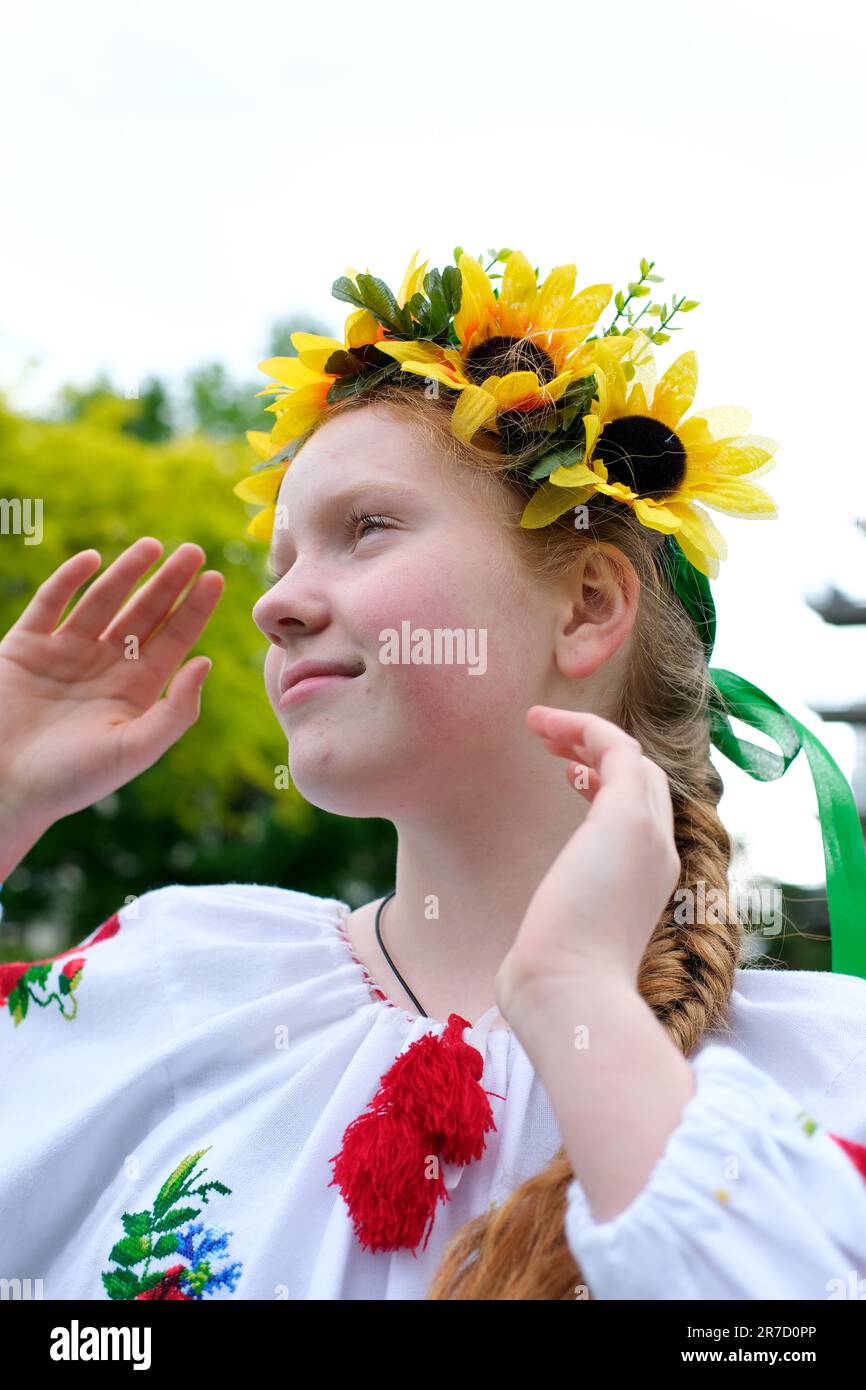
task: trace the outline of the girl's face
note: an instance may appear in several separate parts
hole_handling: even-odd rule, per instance
[[[475,489],[490,482],[432,456],[412,427],[380,403],[355,410],[322,424],[295,457],[282,480],[270,560],[278,580],[256,603],[252,618],[269,640],[264,681],[278,720],[289,739],[290,777],[306,800],[338,815],[410,819],[452,799],[461,805],[483,793],[478,780],[503,769],[503,759],[524,758],[532,739],[525,729],[525,710],[563,687],[554,662],[556,609],[538,581],[523,579],[503,523],[488,517]],[[280,677],[301,660],[346,662],[362,672],[353,679],[328,681],[287,706],[281,704]],[[351,521],[352,509],[376,517],[375,524]],[[515,510],[501,490],[502,521]]]

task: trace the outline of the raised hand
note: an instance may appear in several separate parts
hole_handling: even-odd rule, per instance
[[[0,743],[0,830],[25,826],[42,829],[104,797],[152,765],[199,718],[201,685],[212,663],[204,656],[179,666],[204,629],[223,591],[224,578],[217,570],[202,573],[177,607],[172,607],[205,559],[201,546],[183,543],[133,595],[129,593],[163,551],[157,539],[143,536],[126,549],[89,588],[58,627],[66,605],[102,563],[97,550],[82,551],[65,561],[42,583],[17,621],[0,642],[0,708],[3,728]]]
[[[595,714],[537,705],[527,711],[526,722],[552,755],[564,759],[567,779],[590,808],[537,887],[497,977],[497,1005],[511,1023],[521,996],[553,994],[560,982],[601,976],[622,979],[635,988],[644,951],[665,907],[678,884],[681,865],[675,841],[673,812],[668,778],[661,768],[643,754],[639,743],[614,723]]]

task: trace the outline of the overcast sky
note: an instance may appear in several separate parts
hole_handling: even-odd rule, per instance
[[[848,776],[853,770],[854,736],[846,726],[820,723],[808,705],[866,696],[866,631],[827,628],[802,599],[830,580],[866,594],[866,541],[852,526],[866,511],[866,451],[858,417],[863,273],[864,45],[855,7],[839,0],[682,3],[431,5],[337,3],[306,7],[276,1],[5,3],[0,48],[4,214],[0,222],[0,387],[21,409],[42,409],[62,382],[86,383],[104,369],[123,386],[156,372],[176,383],[198,362],[219,358],[241,377],[254,377],[274,318],[305,312],[338,331],[348,309],[330,298],[330,284],[350,265],[379,274],[396,288],[413,250],[442,267],[458,242],[473,253],[494,245],[518,247],[543,270],[574,260],[581,284],[630,280],[642,255],[655,260],[669,290],[701,301],[659,356],[661,367],[692,346],[701,364],[697,405],[742,404],[753,410],[752,431],[780,440],[779,465],[762,482],[780,503],[780,520],[748,522],[714,514],[731,550],[714,587],[720,622],[715,662],[748,677],[820,733]],[[746,834],[754,870],[810,883],[824,873],[811,781],[802,755],[779,784],[759,785],[720,760],[727,787],[721,810],[731,830]]]

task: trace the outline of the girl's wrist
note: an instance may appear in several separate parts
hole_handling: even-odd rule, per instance
[[[517,1030],[522,1023],[525,1028],[543,1027],[545,1018],[564,1001],[571,1007],[579,1007],[583,1000],[640,998],[636,982],[625,967],[594,957],[569,962],[568,968],[549,972],[537,970],[531,972],[509,971],[507,962],[504,968],[505,973],[497,981],[497,1005],[509,1024]]]
[[[31,820],[23,816],[13,820],[9,816],[7,812],[0,816],[0,883],[4,883],[19,864],[50,827],[50,823],[39,820]]]

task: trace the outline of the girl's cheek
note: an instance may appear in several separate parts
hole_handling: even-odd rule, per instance
[[[506,715],[510,707],[514,665],[514,622],[480,576],[450,574],[445,562],[425,565],[423,574],[436,576],[433,583],[414,574],[390,573],[390,582],[365,595],[358,595],[351,612],[352,627],[369,652],[368,664],[383,668],[393,690],[410,702],[429,730],[446,730],[458,710],[463,724],[476,718],[482,721],[500,709]],[[443,635],[439,643],[439,661],[437,665],[437,628]],[[411,661],[413,648],[425,657]],[[428,636],[425,648],[421,634]]]
[[[467,600],[467,592],[449,576],[447,564],[431,559],[412,570],[396,567],[383,574],[375,587],[358,595],[353,607],[353,615],[360,630],[366,634],[374,651],[381,645],[379,634],[385,630],[402,632],[402,623],[408,622],[410,631],[417,629],[433,632],[436,628],[456,628],[465,626],[475,605]]]

